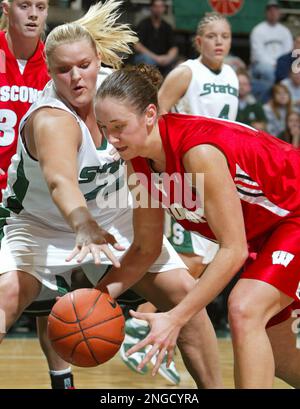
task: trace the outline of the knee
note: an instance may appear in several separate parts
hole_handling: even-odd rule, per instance
[[[240,297],[237,295],[230,295],[228,302],[228,319],[231,331],[233,336],[241,335],[245,333],[254,328],[256,322],[258,322],[258,315],[255,307],[248,297]]]
[[[18,284],[16,282],[9,280],[9,276],[3,275],[0,280],[0,304],[2,309],[6,306],[16,306],[20,297],[20,288]]]
[[[0,281],[0,306],[1,310],[8,314],[17,318],[23,311],[23,309],[28,305],[27,300],[29,297],[26,287],[21,286],[21,283],[17,280],[12,278],[12,276],[8,273],[1,276]]]
[[[193,289],[196,284],[196,282],[195,278],[190,275],[187,271],[188,270],[180,270],[181,284],[181,289],[184,297]]]

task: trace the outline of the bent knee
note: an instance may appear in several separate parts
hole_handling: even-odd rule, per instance
[[[38,293],[40,288],[40,284],[34,281],[38,281],[32,277],[33,282],[31,281],[31,277],[26,276],[26,280],[19,279],[19,274],[26,274],[28,273],[11,272],[0,275],[0,305],[1,309],[5,311],[8,309],[12,312],[22,312],[25,307],[33,300]],[[29,280],[25,286],[27,277]]]
[[[228,318],[231,330],[238,330],[247,327],[248,325],[252,325],[254,321],[259,319],[259,315],[257,310],[253,304],[247,296],[247,298],[243,297],[243,298],[236,295],[230,295],[228,301]]]
[[[181,299],[185,297],[194,287],[196,284],[196,280],[189,274],[187,270],[183,269],[181,269],[180,271],[179,269],[178,280],[178,295]]]

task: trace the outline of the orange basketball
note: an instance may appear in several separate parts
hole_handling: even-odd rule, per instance
[[[53,307],[48,319],[48,336],[55,351],[66,361],[81,367],[94,367],[107,361],[115,355],[119,349],[124,339],[124,332],[125,320],[121,309],[117,302],[107,294],[95,289],[78,289],[60,298]]]

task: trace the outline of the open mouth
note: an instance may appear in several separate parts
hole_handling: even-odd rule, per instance
[[[125,147],[117,148],[115,149],[119,152],[125,152],[123,151],[127,150],[128,147],[126,145]]]
[[[84,88],[83,86],[77,86],[73,88],[73,91],[78,92],[82,91]]]

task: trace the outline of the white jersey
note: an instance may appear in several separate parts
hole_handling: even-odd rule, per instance
[[[59,108],[72,114],[80,126],[82,134],[82,142],[77,157],[78,181],[79,187],[87,202],[89,210],[98,223],[104,227],[111,224],[114,218],[118,217],[120,213],[125,212],[128,205],[128,192],[124,178],[124,168],[122,159],[115,161],[109,152],[112,148],[105,139],[100,147],[96,148],[88,128],[74,110],[57,97],[52,81],[50,81],[45,88],[41,97],[37,103],[33,104],[20,123],[20,132],[27,119],[33,112],[42,107],[48,107]],[[51,198],[48,188],[38,162],[29,155],[20,137],[17,153],[13,158],[9,170],[8,186],[3,192],[3,205],[8,211],[20,215],[28,215],[42,223],[49,225],[63,231],[71,231],[70,227],[63,217]],[[112,208],[108,207],[102,208],[103,202],[107,203],[108,199],[117,205]]]
[[[9,171],[8,185],[3,194],[3,202],[0,206],[0,274],[15,270],[24,271],[32,275],[44,285],[39,299],[53,298],[47,290],[60,293],[60,288],[69,288],[73,268],[78,268],[78,262],[74,259],[69,262],[65,261],[75,246],[75,235],[53,202],[38,162],[30,156],[20,137],[17,153],[13,158]],[[97,149],[88,128],[71,107],[58,98],[51,80],[45,88],[41,97],[30,109],[19,125],[21,131],[26,121],[34,111],[43,107],[51,107],[61,109],[73,115],[81,128],[82,140],[77,156],[78,182],[79,187],[86,200],[89,211],[97,222],[106,230],[115,237],[118,242],[126,251],[133,239],[132,212],[131,197],[127,188],[124,160],[120,159],[116,161],[109,153],[112,148],[104,139],[102,146]],[[161,254],[148,271],[156,273],[178,268],[185,268],[184,264],[164,237]],[[95,266],[90,253],[81,265],[92,283],[96,283],[107,269],[103,265],[111,264],[110,260],[101,252],[101,266]],[[111,250],[119,259],[125,251],[117,251],[111,246]],[[101,73],[97,82],[97,87],[105,75]]]
[[[211,70],[198,59],[189,59],[180,65],[189,67],[192,72],[192,77],[186,93],[178,102],[175,107],[175,111],[184,114],[201,115],[214,117],[232,120],[236,119],[238,108],[238,102],[239,88],[238,79],[233,69],[228,64],[223,64],[221,71],[215,72]]]

